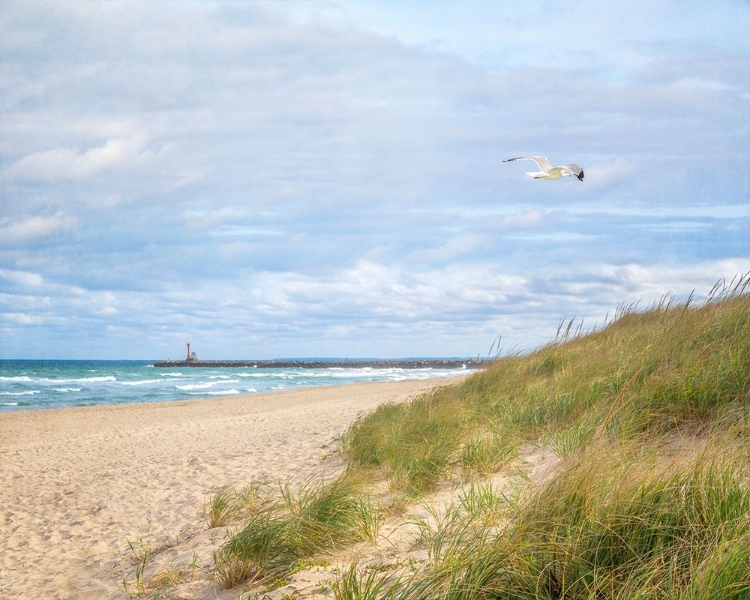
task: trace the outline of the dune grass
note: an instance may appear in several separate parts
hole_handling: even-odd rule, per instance
[[[314,555],[327,553],[348,544],[375,538],[379,524],[379,512],[361,488],[356,478],[343,476],[331,481],[309,479],[296,488],[285,484],[275,496],[271,490],[256,488],[253,492],[252,510],[239,528],[231,533],[226,541],[214,555],[215,577],[226,589],[241,583],[267,579],[291,570],[298,561]],[[247,505],[247,493],[235,494],[235,499]],[[227,495],[223,488],[218,494]]]
[[[515,449],[525,443],[543,443],[563,458],[563,467],[543,488],[530,484],[508,505],[490,511],[503,519],[501,525],[456,504],[421,530],[430,558],[422,568],[382,579],[348,573],[337,589],[347,591],[336,597],[360,597],[406,599],[667,599],[750,598],[750,312],[749,277],[714,288],[707,302],[697,306],[692,299],[678,306],[668,298],[640,313],[624,307],[609,326],[589,334],[572,335],[569,326],[555,342],[530,355],[503,358],[458,386],[442,389],[406,405],[386,405],[352,425],[342,444],[353,468],[377,470],[396,488],[415,495],[429,490],[445,477],[460,477],[468,467],[479,474],[493,471],[515,456]]]
[[[204,518],[208,528],[214,528],[223,526],[238,518],[241,513],[241,506],[237,499],[235,490],[230,486],[223,486],[214,494],[209,498],[204,507]]]
[[[747,416],[750,386],[750,298],[744,293],[749,279],[745,278],[702,306],[664,302],[643,313],[624,312],[616,322],[592,334],[549,345],[530,355],[502,359],[458,386],[443,388],[406,405],[385,405],[353,425],[344,437],[344,450],[351,464],[360,468],[378,468],[395,488],[421,492],[462,466],[489,473],[513,457],[520,441],[546,438],[568,457],[593,440],[610,435],[617,439],[636,439],[644,433],[662,435],[670,431],[699,430],[741,424]]]
[[[632,445],[625,448],[593,448],[574,466],[563,471],[548,485],[527,495],[507,517],[503,527],[490,527],[454,506],[425,536],[431,559],[420,572],[401,574],[380,596],[398,599],[474,598],[561,599],[641,598],[688,599],[747,598],[750,593],[750,492],[747,488],[747,449],[736,446],[727,454],[726,440],[714,440],[696,455],[688,453],[664,461],[656,454],[645,456]]]
[[[632,306],[620,307],[613,322],[591,334],[562,323],[556,341],[526,356],[507,356],[455,386],[439,388],[407,404],[386,404],[354,423],[342,437],[341,448],[349,466],[336,481],[306,483],[294,490],[284,485],[275,497],[264,492],[246,495],[243,521],[214,555],[216,577],[226,587],[292,570],[296,561],[362,540],[374,540],[385,509],[376,507],[366,490],[373,479],[386,481],[392,497],[414,502],[446,480],[471,483],[445,511],[415,525],[428,560],[397,572],[381,573],[352,566],[333,585],[335,599],[393,599],[700,600],[750,598],[750,294],[750,276],[714,288],[706,302],[676,304],[669,297],[641,312]],[[528,480],[507,498],[481,479],[513,463],[528,445],[543,445],[563,459],[557,473],[542,485]],[[226,497],[216,495],[207,514],[237,516]]]

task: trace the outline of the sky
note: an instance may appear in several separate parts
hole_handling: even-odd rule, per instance
[[[477,356],[500,352],[527,352],[553,340],[561,319],[599,328],[622,306],[647,307],[667,296],[705,295],[715,283],[750,271],[750,5],[746,0],[682,1],[464,1],[0,0],[0,358],[153,359],[184,357],[186,341],[201,359]],[[504,158],[546,154],[554,164],[582,164],[586,178],[543,181],[524,176],[536,165]]]

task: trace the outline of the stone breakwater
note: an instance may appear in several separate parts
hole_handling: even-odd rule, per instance
[[[206,360],[193,359],[188,360],[164,360],[155,362],[152,366],[161,368],[174,367],[193,367],[216,368],[231,367],[254,368],[302,368],[319,369],[342,368],[373,368],[382,369],[393,368],[414,369],[427,368],[440,369],[478,369],[485,368],[492,361],[477,359],[403,359],[381,360],[274,360],[236,361]]]

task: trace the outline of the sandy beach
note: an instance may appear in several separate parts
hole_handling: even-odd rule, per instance
[[[206,497],[226,484],[243,484],[261,478],[296,481],[325,469],[336,470],[342,464],[332,449],[337,438],[355,418],[385,402],[403,402],[435,386],[455,382],[455,378],[350,385],[208,399],[196,401],[30,411],[0,414],[0,525],[3,543],[0,547],[0,598],[17,600],[42,598],[89,600],[125,598],[120,571],[130,543],[156,547],[178,543],[205,530],[202,518]]]

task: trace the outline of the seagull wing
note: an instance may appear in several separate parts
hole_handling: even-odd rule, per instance
[[[531,160],[535,162],[542,171],[547,171],[552,170],[553,166],[545,156],[527,156],[523,157],[519,157],[507,159],[502,162],[510,162],[518,160]]]
[[[584,172],[582,168],[577,164],[566,164],[561,166],[566,169],[575,175],[581,182],[584,178]]]

